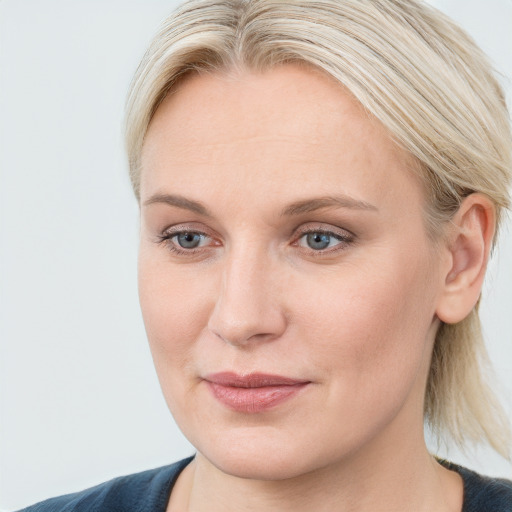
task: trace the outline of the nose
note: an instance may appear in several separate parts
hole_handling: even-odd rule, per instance
[[[216,302],[209,319],[208,326],[209,330],[225,342],[234,346],[243,347],[258,342],[275,340],[282,335],[286,328],[287,322],[286,316],[279,299],[281,284],[279,274],[279,270],[272,265],[265,256],[245,253],[234,254],[223,263],[222,276]]]

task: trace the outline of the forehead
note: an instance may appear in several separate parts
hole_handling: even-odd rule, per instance
[[[412,157],[395,144],[384,127],[367,113],[349,92],[333,79],[321,71],[297,65],[286,65],[261,73],[245,71],[235,74],[215,73],[190,75],[163,101],[150,124],[142,152],[142,167],[141,194],[154,193],[160,187],[181,188],[205,179],[221,182],[243,181],[250,184],[252,193],[268,188],[269,184],[299,193],[305,187],[317,187],[318,193],[329,194],[334,185],[346,190],[338,191],[358,196],[392,196],[392,200],[412,186],[418,194],[419,183],[411,168],[414,164]]]
[[[374,136],[379,131],[382,138],[388,138],[386,131],[378,122],[367,114],[357,100],[341,85],[325,73],[310,66],[287,64],[259,73],[247,71],[238,72],[189,74],[167,96],[157,110],[150,124],[142,155],[147,155],[155,132],[185,142],[187,146],[193,143],[221,144],[254,137],[299,137],[313,144],[319,144],[328,137],[331,142],[333,129],[339,129],[341,123],[362,140],[371,125]],[[337,143],[343,143],[343,137],[337,137]]]

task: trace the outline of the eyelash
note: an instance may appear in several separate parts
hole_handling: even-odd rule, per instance
[[[316,250],[310,248],[300,247],[309,254],[308,255],[315,257],[325,257],[345,250],[347,246],[354,242],[355,238],[353,234],[346,231],[343,233],[336,232],[323,228],[310,228],[301,230],[292,245],[299,246],[299,241],[308,235],[315,234],[326,235],[333,238],[339,242],[334,247]]]
[[[292,244],[294,246],[298,246],[300,240],[304,237],[311,234],[318,234],[330,236],[340,242],[332,248],[316,250],[303,248],[308,254],[314,257],[323,257],[345,250],[347,246],[354,242],[355,236],[351,233],[347,231],[343,233],[338,233],[324,228],[306,229],[300,230]],[[213,238],[203,231],[189,229],[191,230],[183,229],[169,230],[169,228],[158,236],[158,243],[166,246],[167,249],[173,253],[182,256],[192,256],[202,251],[202,247],[191,248],[189,249],[179,247],[173,240],[176,237],[183,234],[198,235],[204,238]]]
[[[158,239],[158,243],[166,246],[169,251],[178,255],[189,256],[194,255],[202,250],[202,248],[193,248],[189,249],[181,248],[173,242],[173,239],[181,234],[199,235],[203,238],[211,238],[208,234],[200,231],[194,230],[179,229],[175,231],[166,231],[159,235]]]

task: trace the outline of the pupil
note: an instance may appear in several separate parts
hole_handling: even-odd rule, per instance
[[[186,248],[194,248],[198,246],[201,238],[199,234],[195,233],[183,233],[178,235],[178,242],[181,247]]]
[[[323,249],[329,246],[330,240],[330,235],[323,233],[313,233],[307,235],[307,241],[309,246],[314,249]]]

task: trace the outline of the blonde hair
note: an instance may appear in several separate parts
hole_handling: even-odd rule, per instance
[[[145,134],[154,113],[165,96],[190,72],[227,71],[234,69],[268,70],[277,65],[291,62],[308,64],[326,72],[351,92],[370,114],[386,126],[396,143],[415,156],[428,196],[426,218],[431,234],[439,233],[443,223],[449,221],[465,197],[474,192],[486,194],[495,204],[498,224],[509,201],[507,190],[511,180],[512,140],[504,96],[486,57],[467,34],[442,13],[418,0],[191,0],[180,7],[165,21],[144,57],[133,80],[127,103],[126,120],[126,140],[132,184],[138,198],[140,182],[140,157]],[[510,433],[506,417],[487,382],[489,362],[483,342],[476,306],[467,318],[454,325],[443,324],[437,333],[426,390],[424,411],[426,421],[439,436],[447,434],[460,446],[473,442],[487,442],[503,456],[509,457]]]

